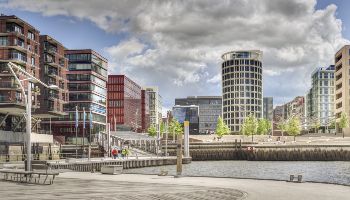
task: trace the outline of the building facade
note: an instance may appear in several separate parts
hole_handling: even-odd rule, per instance
[[[206,134],[213,133],[215,132],[217,123],[218,117],[222,115],[222,97],[220,96],[190,96],[186,98],[176,98],[175,101],[175,105],[185,106],[186,105],[193,105],[198,106],[199,110],[199,126],[198,133],[201,134]]]
[[[25,98],[18,83],[8,67],[6,63],[11,62],[22,67],[27,72],[38,79],[39,79],[40,66],[39,61],[40,54],[39,49],[40,45],[39,38],[39,31],[35,28],[21,19],[15,16],[11,16],[1,15],[0,18],[0,95],[0,130],[18,132],[25,132],[25,122],[23,114],[26,112]],[[40,107],[38,96],[39,96],[38,87],[35,83],[30,83],[35,92],[32,92],[32,106],[35,110]],[[16,74],[19,79],[26,79],[26,77],[14,68]],[[28,81],[24,81],[22,83],[26,93]]]
[[[189,121],[189,133],[192,134],[198,134],[199,132],[199,106],[191,105],[187,105],[179,106],[181,105],[177,105],[175,106],[174,106],[172,111],[173,115],[173,118],[183,125],[184,121]]]
[[[107,90],[108,108],[107,106],[108,114],[107,120],[111,125],[111,131],[136,131],[140,132],[142,128],[142,123],[141,116],[142,114],[141,97],[142,96],[141,87],[133,81],[124,75],[109,75],[108,78]]]
[[[40,104],[40,108],[35,112],[41,117],[46,119],[41,121],[41,131],[51,133],[51,124],[49,119],[61,117],[67,114],[64,110],[64,106],[68,101],[68,92],[67,79],[66,75],[68,68],[68,60],[65,56],[65,47],[60,43],[51,37],[46,35],[40,35],[40,80],[48,85],[54,85],[58,87],[54,88],[47,88],[41,85],[39,85],[41,95],[39,97]]]
[[[305,105],[306,113],[306,117],[309,125],[316,123],[319,123],[321,127],[329,126],[331,122],[334,118],[334,102],[335,96],[334,73],[335,69],[334,65],[330,65],[329,67],[325,67],[316,69],[312,74],[311,79],[312,77],[312,86],[307,95],[306,96],[306,107]]]
[[[149,96],[149,104],[150,122],[150,126],[159,127],[157,126],[161,123],[162,117],[162,97],[160,96],[158,87],[151,87],[150,86],[143,88],[148,92]]]
[[[150,120],[149,103],[149,95],[148,91],[147,91],[143,89],[141,91],[141,132],[147,132],[148,129],[150,125]]]
[[[335,55],[335,112],[336,122],[339,123],[339,120],[342,112],[348,114],[346,115],[350,116],[350,100],[349,102],[350,94],[349,88],[350,76],[349,72],[350,64],[349,62],[350,58],[350,45],[344,45]],[[344,130],[348,135],[350,132],[348,128]],[[340,131],[339,129],[338,132]]]
[[[263,118],[268,120],[271,121],[273,120],[273,97],[264,97],[263,100]]]
[[[77,131],[78,137],[85,136],[85,140],[89,138],[90,131],[89,120],[91,110],[92,115],[92,137],[100,132],[105,132],[106,128],[106,117],[107,113],[106,106],[106,97],[107,89],[106,91],[107,73],[107,60],[96,52],[90,49],[84,49],[80,50],[66,50],[65,55],[68,60],[68,69],[67,73],[69,96],[69,103],[67,103],[63,109],[69,114],[54,122],[54,134],[58,136],[65,136],[66,141],[71,140],[75,137],[75,114],[77,109],[79,114]],[[85,122],[85,130],[83,123],[84,117],[83,112],[84,108],[86,113]]]
[[[223,62],[222,65],[222,83],[223,105],[223,120],[230,128],[232,132],[236,133],[240,132],[244,119],[248,115],[252,114],[259,118],[263,118],[263,103],[262,94],[263,90],[262,79],[262,52],[258,50],[253,50],[249,51],[236,51],[228,52],[222,55]]]

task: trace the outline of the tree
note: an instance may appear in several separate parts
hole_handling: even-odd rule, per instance
[[[268,134],[271,129],[271,123],[266,119],[260,119],[259,118],[258,123],[257,133],[261,135],[265,135]]]
[[[152,137],[155,137],[157,135],[157,131],[154,125],[151,125],[148,129],[148,135]]]
[[[294,142],[296,137],[296,136],[300,134],[301,130],[301,126],[299,118],[295,116],[292,116],[288,121],[286,129],[287,129],[287,133],[292,136],[294,136]]]
[[[287,121],[283,120],[279,122],[277,126],[277,127],[280,131],[281,129],[282,135],[283,137],[283,133],[287,131],[287,124],[288,126]]]
[[[160,137],[164,136],[163,135],[166,131],[166,126],[164,122],[161,122],[160,127]]]
[[[343,112],[342,111],[341,116],[339,122],[339,128],[341,128],[343,136],[344,139],[344,130],[342,129],[350,127],[349,126],[349,119],[347,114]]]
[[[250,136],[251,134],[252,138],[252,143],[253,141],[253,136],[257,133],[258,125],[257,119],[256,119],[254,115],[250,114],[247,118],[245,118],[241,128],[241,131],[243,135]]]
[[[219,139],[223,137],[222,136],[226,135],[230,133],[230,129],[227,125],[227,123],[226,125],[220,116],[219,117],[217,122],[216,131],[216,135],[217,135]]]
[[[321,125],[318,119],[315,119],[314,123],[313,124],[314,132],[317,133],[320,128]]]
[[[175,140],[175,136],[179,134],[182,134],[183,132],[183,127],[176,119],[172,119],[170,123],[169,122],[169,126],[168,129],[170,134],[172,135],[173,139],[174,140]]]

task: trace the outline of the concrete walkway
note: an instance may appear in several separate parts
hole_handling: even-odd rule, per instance
[[[222,200],[229,199],[246,199],[253,200],[258,199],[281,200],[286,199],[290,200],[294,199],[299,200],[305,199],[312,200],[331,200],[335,199],[340,200],[348,200],[350,197],[350,187],[346,186],[328,184],[308,183],[290,183],[282,181],[272,181],[224,178],[190,177],[175,178],[168,176],[145,175],[133,174],[111,175],[103,175],[99,173],[68,172],[61,173],[53,185],[49,186],[29,185],[23,185],[10,182],[0,182],[0,192],[2,199],[129,199],[182,199],[198,199],[203,200],[208,199],[218,199]]]

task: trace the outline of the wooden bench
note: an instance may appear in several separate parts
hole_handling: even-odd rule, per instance
[[[111,175],[121,174],[123,169],[123,166],[121,165],[105,165],[107,166],[102,166],[101,169],[101,173],[104,174],[113,174]]]
[[[3,180],[23,183],[27,183],[38,184],[49,185],[53,184],[54,178],[60,174],[56,172],[47,172],[49,171],[43,172],[26,171],[12,170],[0,170],[0,174],[4,176],[0,176]]]

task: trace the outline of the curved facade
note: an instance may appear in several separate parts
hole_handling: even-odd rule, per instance
[[[241,128],[244,118],[250,114],[254,114],[258,118],[262,118],[262,111],[263,107],[262,94],[263,89],[262,84],[262,51],[256,50],[251,50],[247,51],[236,51],[228,52],[222,55],[223,62],[222,65],[223,113],[223,119],[230,128],[232,132],[239,132]]]

